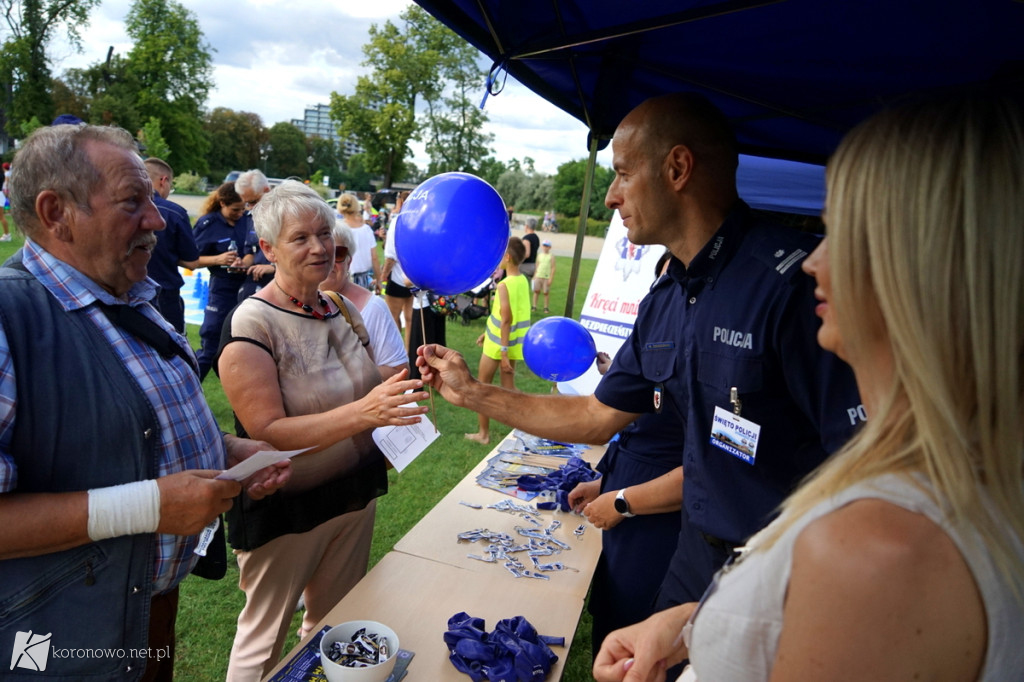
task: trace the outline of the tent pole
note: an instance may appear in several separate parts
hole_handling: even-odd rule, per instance
[[[589,213],[598,148],[598,135],[591,133],[589,141],[590,145],[589,156],[584,181],[579,221],[577,229],[575,246],[566,302],[565,317],[573,318],[574,302],[582,252]]]

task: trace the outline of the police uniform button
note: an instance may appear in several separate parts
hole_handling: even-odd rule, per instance
[[[129,665],[127,665],[124,671],[126,674],[132,672],[133,668],[133,666]]]
[[[150,428],[147,428],[144,432],[143,434],[145,439],[149,439],[154,431]]]
[[[706,278],[706,282],[710,284],[711,283],[713,282],[713,277],[711,276],[709,276]]]
[[[137,594],[141,592],[141,587],[139,586],[134,586],[130,589],[132,594]]]
[[[692,297],[688,300],[690,304],[694,304],[696,301],[696,297]]]

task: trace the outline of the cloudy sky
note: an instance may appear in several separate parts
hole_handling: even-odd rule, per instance
[[[328,102],[331,91],[352,94],[357,76],[364,72],[362,49],[370,24],[396,23],[408,0],[177,0],[195,14],[213,52],[215,86],[206,105],[211,109],[219,106],[260,114],[265,126],[302,117],[305,106]],[[586,158],[586,130],[584,125],[510,79],[501,95],[488,98],[485,109],[489,117],[488,131],[494,134],[493,146],[497,159],[504,161],[531,156],[541,172],[553,173],[562,162]],[[93,11],[90,26],[84,30],[84,53],[76,54],[65,45],[53,44],[54,72],[59,75],[66,68],[86,66],[103,60],[110,45],[118,53],[127,53],[131,45],[124,31],[124,19],[130,7],[130,0],[106,0]],[[414,162],[422,168],[428,164],[421,145],[413,143]],[[610,149],[599,154],[599,163],[611,166]],[[479,94],[482,98],[484,87],[482,74]]]

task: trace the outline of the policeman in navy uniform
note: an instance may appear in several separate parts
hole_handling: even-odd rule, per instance
[[[697,600],[732,549],[765,524],[794,486],[852,434],[862,410],[850,367],[817,345],[814,282],[800,270],[800,262],[813,250],[818,238],[757,220],[737,195],[735,181],[738,154],[734,135],[724,115],[702,96],[681,93],[651,99],[637,107],[620,123],[613,140],[615,178],[608,191],[605,204],[619,212],[633,244],[665,244],[673,255],[667,277],[662,277],[641,304],[634,329],[592,396],[526,395],[476,383],[460,354],[436,345],[419,349],[424,377],[452,403],[468,407],[539,436],[579,442],[602,443],[643,413],[675,416],[684,427],[655,435],[681,434],[683,531],[657,604]],[[666,497],[657,480],[615,491],[614,508],[622,515],[664,511]]]
[[[157,243],[153,250],[149,266],[149,276],[160,285],[160,291],[154,302],[164,318],[181,334],[185,333],[184,305],[179,292],[184,283],[178,267],[195,268],[198,263],[199,254],[188,215],[184,208],[168,199],[172,186],[173,172],[169,164],[159,158],[151,157],[143,161],[154,189],[153,200],[166,224],[166,228],[157,233]]]
[[[239,302],[254,294],[273,280],[276,268],[266,257],[259,245],[259,238],[255,230],[252,217],[252,208],[271,190],[269,181],[259,169],[253,169],[240,174],[235,183],[236,190],[245,203],[246,210],[239,222],[246,235],[243,250],[243,264],[246,269],[246,278],[239,289],[237,298]]]

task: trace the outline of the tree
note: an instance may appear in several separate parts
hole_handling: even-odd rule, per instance
[[[135,0],[126,18],[126,31],[135,43],[127,58],[128,71],[138,81],[137,108],[143,121],[156,118],[161,125],[171,150],[168,162],[178,171],[193,170],[206,173],[206,157],[209,145],[202,126],[202,108],[213,85],[211,48],[206,42],[195,15],[175,0]]]
[[[116,125],[130,131],[138,130],[143,122],[137,107],[137,97],[140,87],[138,80],[131,71],[126,59],[113,53],[111,48],[105,61],[94,64],[84,69],[70,69],[64,73],[63,83],[84,112],[78,116],[91,123],[101,125]]]
[[[331,116],[339,122],[339,135],[343,138],[353,137],[364,150],[363,158],[367,171],[384,175],[384,186],[389,186],[404,177],[406,159],[410,156],[409,141],[419,138],[420,125],[416,122],[416,105],[418,96],[435,99],[441,95],[439,68],[442,56],[433,45],[425,45],[423,25],[436,21],[418,6],[410,5],[400,16],[405,25],[402,31],[389,20],[381,27],[372,24],[369,32],[370,40],[363,48],[365,58],[362,64],[371,68],[371,74],[358,77],[353,96],[331,93]]]
[[[268,134],[268,141],[272,148],[267,161],[268,175],[276,177],[287,177],[291,176],[306,177],[308,166],[307,162],[306,135],[292,123],[278,122],[271,127]]]
[[[556,212],[572,217],[580,215],[580,210],[587,164],[586,160],[575,160],[560,165],[554,178],[554,208]],[[604,204],[604,197],[614,177],[614,172],[609,168],[598,165],[595,169],[590,205],[590,216],[602,220],[610,219],[612,213]]]
[[[376,67],[371,76],[358,76],[354,96],[343,96],[333,91],[330,104],[332,118],[340,122],[338,131],[341,138],[353,137],[363,149],[363,161],[369,173],[381,173],[384,177],[384,186],[390,186],[396,178],[402,177],[404,159],[410,155],[409,141],[418,135],[415,117],[416,90],[403,73],[415,60],[408,42],[395,25],[387,21],[382,29],[373,24],[370,29],[370,40],[363,48],[365,57],[363,65]]]
[[[530,180],[528,186],[529,197],[524,203],[526,207],[532,207],[538,209],[548,210],[554,203],[554,177],[550,175],[535,173],[530,176]]]
[[[527,188],[528,176],[520,170],[507,170],[501,174],[493,185],[502,197],[507,205],[516,206],[521,209],[534,208],[533,206],[527,206],[526,198],[529,194]]]
[[[312,157],[311,171],[320,173],[321,179],[327,177],[331,186],[337,186],[338,182],[337,178],[341,177],[343,162],[339,145],[332,140],[315,136],[307,139],[307,148],[308,156]]]
[[[489,146],[494,136],[482,131],[488,117],[471,98],[477,94],[485,72],[477,64],[478,52],[462,38],[422,10],[408,12],[410,37],[417,52],[429,55],[428,62],[436,59],[438,75],[430,86],[423,90],[426,111],[424,128],[426,132],[426,150],[431,159],[428,171],[430,175],[451,171],[479,173],[480,164],[492,151]]]
[[[151,117],[147,123],[143,126],[138,137],[140,144],[144,148],[146,155],[162,159],[168,158],[170,154],[170,150],[162,135],[160,123],[158,119]]]
[[[54,78],[51,83],[51,91],[54,108],[54,110],[63,114],[69,114],[77,116],[84,120],[88,120],[89,101],[81,96],[71,88],[67,82],[58,78]]]
[[[99,0],[0,0],[0,11],[3,15],[9,34],[0,48],[0,80],[7,131],[17,137],[21,124],[29,121],[34,116],[41,121],[50,122],[54,116],[54,105],[49,89],[51,82],[50,61],[46,54],[46,47],[58,31],[62,29],[69,44],[76,49],[82,44],[80,30],[88,26],[90,10],[99,4]]]
[[[211,177],[222,177],[232,170],[247,170],[261,167],[260,145],[266,142],[268,134],[259,115],[248,112],[239,112],[223,107],[217,107],[205,117],[203,128],[211,144],[207,157]]]
[[[478,162],[477,174],[483,179],[496,188],[497,188],[499,177],[508,170],[508,166],[503,162],[498,160],[492,156],[486,156]]]
[[[362,154],[358,154],[348,158],[346,167],[339,175],[336,181],[332,177],[332,185],[339,188],[343,185],[346,190],[353,191],[368,191],[372,189],[371,180],[371,174],[367,171]]]
[[[504,199],[507,205],[513,205],[521,209],[549,210],[553,204],[554,200],[553,192],[554,184],[552,177],[548,175],[536,172],[534,160],[529,157],[524,157],[521,161],[513,158],[507,165],[508,170],[500,174],[494,185]],[[577,213],[579,199],[577,197]]]

